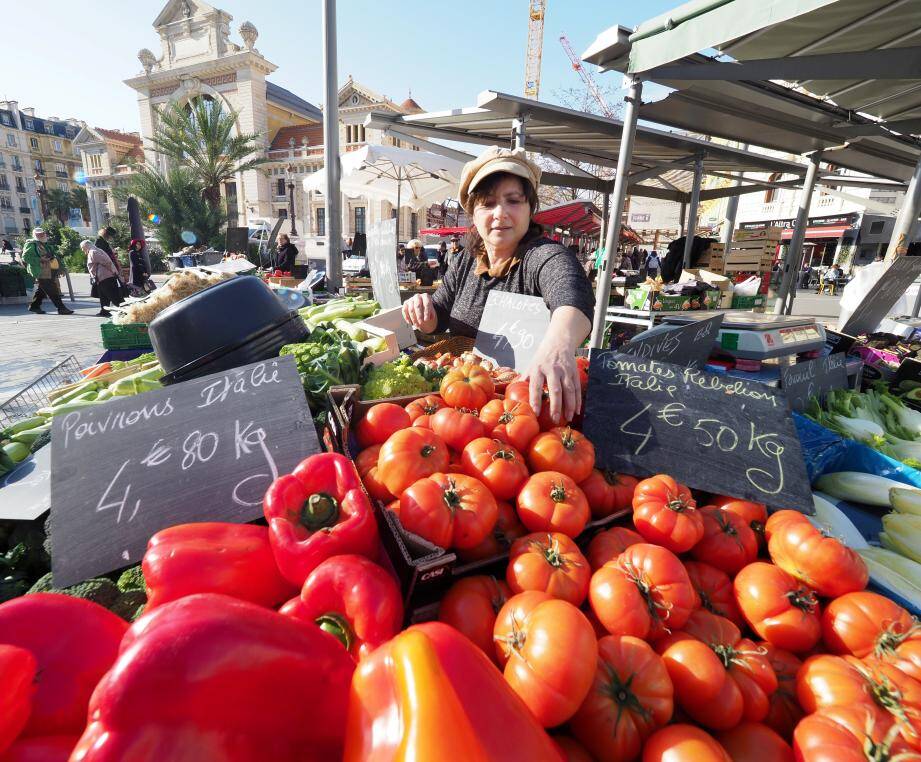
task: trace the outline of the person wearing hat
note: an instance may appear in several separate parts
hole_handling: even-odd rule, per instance
[[[541,170],[520,151],[492,147],[463,167],[458,198],[472,221],[466,253],[451,257],[442,284],[433,295],[417,294],[402,305],[405,320],[423,333],[444,332],[475,338],[489,292],[493,290],[541,297],[552,314],[549,329],[536,349],[534,359],[524,377],[530,380],[530,403],[539,412],[543,389],[546,384],[553,420],[571,419],[581,408],[580,387],[574,353],[591,331],[594,303],[593,290],[583,268],[569,249],[544,237],[542,228],[531,219],[538,206],[537,192]]]
[[[37,282],[33,299],[29,307],[29,311],[39,314],[45,314],[40,305],[44,298],[48,297],[57,309],[59,315],[70,315],[74,312],[65,306],[58,284],[58,278],[61,271],[60,261],[54,248],[49,242],[47,233],[41,228],[37,227],[33,231],[33,236],[23,245],[22,258],[27,270]]]

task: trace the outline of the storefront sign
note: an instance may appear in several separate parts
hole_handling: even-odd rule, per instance
[[[830,389],[843,389],[847,387],[847,378],[846,357],[843,352],[829,355],[781,367],[781,383],[791,409],[801,413],[806,407],[811,397],[817,396],[822,402]]]
[[[525,372],[532,362],[538,346],[548,329],[551,315],[542,298],[493,290],[488,295],[476,337],[474,351],[502,367],[510,367],[519,372]]]
[[[644,360],[611,351],[592,352],[584,422],[585,435],[595,444],[597,467],[642,476],[666,472],[691,487],[812,514],[811,491],[799,442],[784,393],[760,383],[725,377],[650,359]]]
[[[702,368],[706,363],[715,345],[724,316],[720,314],[705,320],[659,332],[646,338],[634,339],[620,348],[621,352],[643,359],[651,359],[661,362],[666,362],[689,368]]]
[[[370,225],[367,231],[367,251],[366,255],[374,297],[380,303],[382,310],[401,306],[396,256],[397,248],[395,219],[389,219]]]
[[[810,227],[829,226],[855,226],[859,218],[859,214],[853,214],[819,217],[812,217],[808,219],[807,224]],[[795,218],[741,223],[737,226],[742,230],[756,230],[771,227],[777,227],[791,229],[795,227],[796,222]]]
[[[844,333],[856,336],[862,333],[874,332],[878,325],[887,315],[897,301],[921,274],[921,257],[902,256],[895,259],[884,272],[845,323],[839,330]]]
[[[321,450],[293,357],[285,356],[54,417],[52,435],[51,505],[53,528],[52,569],[56,586],[65,586],[141,561],[150,536],[163,528],[182,523],[209,521],[247,522],[262,516],[262,495],[276,476],[290,472],[303,458]]]

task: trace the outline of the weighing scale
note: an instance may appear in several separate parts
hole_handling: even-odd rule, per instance
[[[812,318],[800,316],[790,316],[738,311],[709,310],[671,313],[660,316],[665,324],[686,325],[723,314],[724,318],[717,340],[717,348],[724,353],[741,359],[763,360],[823,349],[825,340],[825,329]]]

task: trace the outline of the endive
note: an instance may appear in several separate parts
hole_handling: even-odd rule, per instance
[[[921,562],[921,517],[909,514],[889,513],[882,518],[884,528],[887,541],[898,553],[917,562]]]
[[[902,597],[916,609],[921,608],[921,589],[908,578],[895,570],[893,566],[895,562],[892,557],[897,555],[880,548],[868,547],[857,551],[866,564],[872,581]]]
[[[841,471],[822,475],[815,482],[816,488],[836,498],[853,502],[882,507],[889,507],[889,490],[893,488],[912,489],[902,482],[875,475],[852,471]]]
[[[891,507],[896,511],[900,513],[911,514],[921,516],[921,490],[911,488],[900,487],[889,489],[889,499]]]

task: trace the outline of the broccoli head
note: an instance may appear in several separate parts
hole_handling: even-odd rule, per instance
[[[147,602],[147,597],[143,590],[132,589],[122,593],[111,607],[110,610],[117,615],[129,622],[133,621],[140,616]]]
[[[426,393],[431,391],[431,385],[422,375],[416,367],[410,363],[408,355],[400,359],[386,363],[372,369],[362,389],[362,395],[364,399],[372,400]]]
[[[52,592],[58,592],[54,590],[52,573],[48,572],[37,580],[27,591],[29,593]]]
[[[36,581],[27,592],[31,593],[48,592],[65,594],[91,601],[110,609],[122,593],[114,582],[107,578],[93,578],[66,588],[54,588],[51,572]]]
[[[136,565],[125,570],[120,576],[117,582],[118,588],[124,592],[135,590],[145,591],[146,586],[141,565]]]

